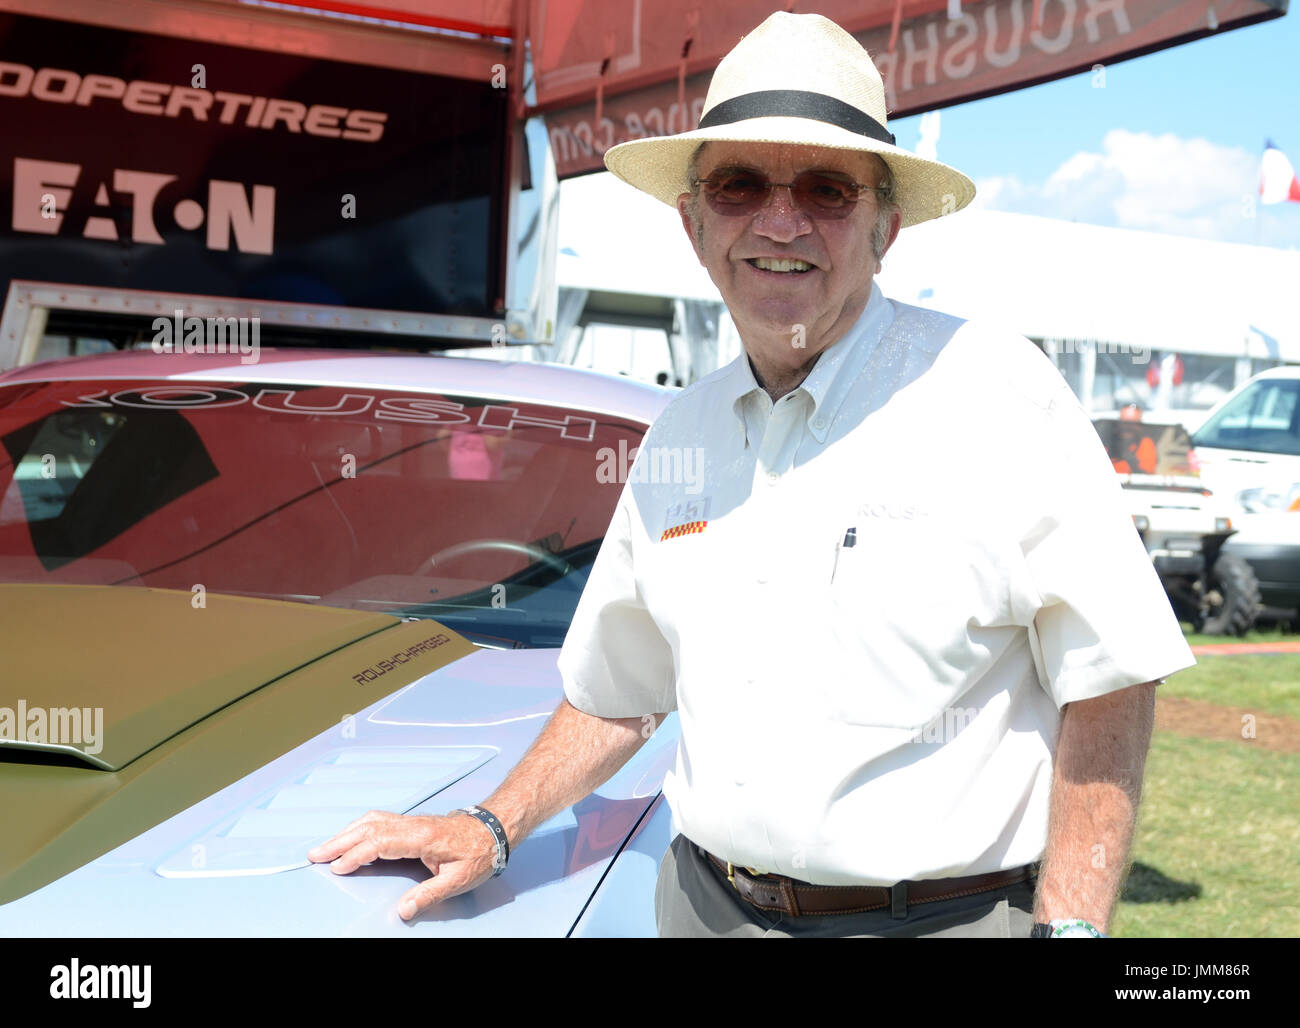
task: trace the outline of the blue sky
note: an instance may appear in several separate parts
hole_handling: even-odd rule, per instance
[[[1252,205],[1258,191],[1259,158],[1268,137],[1300,168],[1300,4],[1284,17],[1106,67],[1104,88],[1094,88],[1091,72],[1009,94],[943,109],[937,157],[968,174],[978,185],[977,205],[1093,223],[1300,249],[1300,204]],[[900,145],[914,150],[920,136],[920,116],[890,122]]]

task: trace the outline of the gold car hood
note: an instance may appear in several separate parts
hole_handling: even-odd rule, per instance
[[[0,904],[37,887],[106,852],[253,771],[388,694],[476,649],[472,643],[437,623],[302,604],[208,594],[197,608],[188,592],[140,588],[0,584],[0,797],[5,824],[0,833]],[[83,740],[50,739],[56,723],[62,732],[75,725],[70,711],[80,711]],[[44,739],[38,727],[44,713]]]
[[[159,589],[64,585],[0,585],[0,639],[4,639],[5,675],[0,690],[0,711],[10,709],[0,713],[0,744],[14,744],[16,730],[21,728],[21,748],[69,753],[105,770],[117,770],[178,732],[254,690],[326,654],[395,624],[392,616],[224,595],[203,595],[201,607],[190,593]],[[64,739],[79,726],[82,743],[58,743],[52,736]],[[99,738],[86,740],[99,721]]]

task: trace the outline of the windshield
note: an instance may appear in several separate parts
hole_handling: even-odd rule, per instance
[[[1093,422],[1123,485],[1154,487],[1186,487],[1200,491],[1202,485],[1193,454],[1192,440],[1184,427],[1176,424],[1163,425],[1114,419],[1099,419]]]
[[[97,584],[209,591],[433,618],[483,643],[556,647],[560,645],[619,496],[621,477],[609,469],[639,444],[645,425],[588,411],[473,397],[368,389],[254,384],[111,381],[25,384],[0,388],[0,581]]]
[[[1200,447],[1232,449],[1300,456],[1300,379],[1262,379],[1251,384],[1208,420],[1194,435],[1195,444]]]

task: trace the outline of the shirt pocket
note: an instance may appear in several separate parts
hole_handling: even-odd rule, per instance
[[[676,647],[680,636],[678,626],[705,623],[717,616],[717,595],[720,584],[728,581],[726,573],[729,543],[725,524],[708,523],[698,530],[662,529],[658,537],[647,541],[636,555],[638,585],[647,608],[670,642]]]
[[[919,731],[943,714],[1008,644],[1012,627],[1006,545],[956,521],[924,515],[916,518],[875,517],[857,523],[855,546],[839,546],[833,565],[826,622],[828,658],[823,665],[833,707],[844,722]]]

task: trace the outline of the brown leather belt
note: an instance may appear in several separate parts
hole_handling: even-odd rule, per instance
[[[935,902],[996,890],[1033,879],[1038,874],[1038,865],[1034,864],[1006,870],[971,876],[901,882],[892,887],[870,886],[817,886],[777,874],[764,874],[730,864],[697,847],[747,902],[760,909],[780,912],[792,916],[848,914],[889,908],[893,917],[905,917],[907,904]]]

